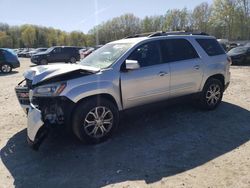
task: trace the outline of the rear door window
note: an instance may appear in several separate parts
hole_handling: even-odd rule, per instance
[[[224,50],[218,42],[214,39],[196,39],[196,40],[206,53],[210,56],[214,56],[218,55],[225,54],[225,51]]]
[[[199,58],[199,57],[196,51],[189,41],[188,41],[185,39],[168,39],[161,41],[161,47],[162,55],[164,63],[169,62],[179,61],[192,59]]]

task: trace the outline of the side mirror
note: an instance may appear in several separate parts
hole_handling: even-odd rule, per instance
[[[125,61],[126,69],[129,70],[135,70],[140,68],[140,66],[137,60],[127,60]]]

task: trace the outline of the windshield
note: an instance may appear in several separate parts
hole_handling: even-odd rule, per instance
[[[51,47],[47,49],[46,52],[48,52],[48,53],[52,51],[54,48],[55,47]]]
[[[246,52],[248,48],[246,47],[237,47],[232,49],[227,53],[245,53]]]
[[[108,44],[102,47],[95,51],[80,62],[81,65],[94,67],[102,69],[105,68],[109,67],[111,65],[128,50],[132,45],[132,43],[115,43],[111,44]]]

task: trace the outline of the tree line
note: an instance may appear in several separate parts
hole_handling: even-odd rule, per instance
[[[69,33],[58,29],[44,27],[33,25],[11,26],[7,24],[0,23],[0,47],[18,48],[29,47],[47,47],[59,45],[63,45],[80,46],[88,46],[89,40],[89,36],[79,31],[74,31]]]
[[[52,28],[44,27],[33,25],[11,26],[7,24],[0,24],[0,47],[8,47],[12,48],[25,47],[48,47],[58,45],[87,46],[93,46],[99,44],[104,44],[108,42],[126,37],[134,34],[161,31],[175,31],[179,30],[192,31],[200,31],[208,33],[218,38],[226,38],[230,40],[250,40],[250,0],[214,0],[211,5],[205,2],[201,3],[192,10],[188,10],[187,8],[166,10],[165,15],[147,16],[142,19],[132,14],[125,14],[102,23],[94,27],[86,34],[80,31],[67,32]]]

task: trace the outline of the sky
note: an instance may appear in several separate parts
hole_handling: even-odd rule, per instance
[[[172,9],[177,8],[181,9],[185,7],[190,10],[201,3],[205,1],[211,4],[213,0],[145,0],[81,0],[0,0],[0,22],[9,24],[10,25],[32,24],[49,27],[53,27],[59,29],[70,32],[75,30],[87,33],[93,26],[126,13],[132,13],[136,16],[142,18],[146,16],[160,15],[164,15],[168,9]]]

